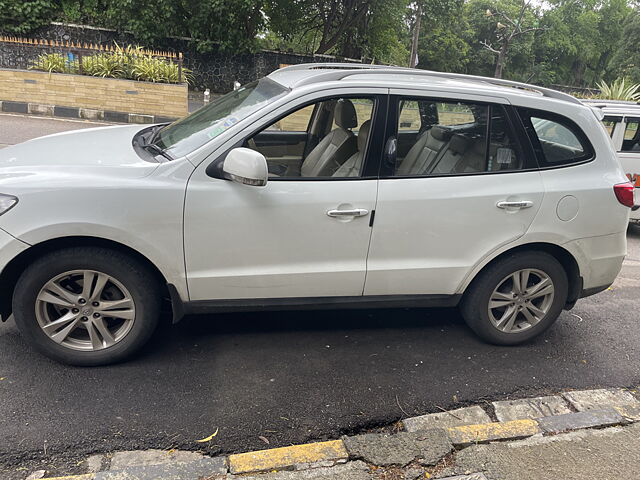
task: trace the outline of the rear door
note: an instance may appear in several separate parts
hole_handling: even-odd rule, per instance
[[[505,99],[474,96],[449,96],[427,97],[413,90],[392,90],[388,128],[390,143],[402,130],[402,120],[410,115],[402,108],[412,108],[425,112],[436,112],[435,117],[422,117],[422,130],[406,153],[383,162],[378,190],[378,199],[367,268],[365,295],[416,294],[454,294],[475,265],[494,250],[515,241],[525,233],[535,217],[543,198],[543,185],[537,166],[528,149],[523,149],[518,142],[522,131],[514,127],[514,117]]]

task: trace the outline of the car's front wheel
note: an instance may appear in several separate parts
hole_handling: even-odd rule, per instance
[[[499,260],[487,268],[472,282],[464,296],[461,305],[461,310],[467,324],[482,338],[491,343],[502,345],[514,345],[527,341],[540,334],[552,325],[560,314],[566,302],[568,293],[568,281],[566,272],[560,263],[552,256],[544,252],[531,251],[515,253]]]
[[[157,325],[160,312],[160,298],[157,280],[147,267],[134,258],[120,252],[104,248],[80,247],[60,250],[39,258],[24,271],[16,285],[13,300],[13,311],[16,322],[23,335],[40,351],[51,358],[67,364],[86,366],[105,365],[123,360],[139,349],[150,337]]]

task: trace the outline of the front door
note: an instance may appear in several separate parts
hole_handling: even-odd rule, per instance
[[[412,294],[454,294],[475,265],[491,252],[518,239],[526,232],[541,204],[543,196],[543,184],[534,160],[517,143],[511,115],[505,100],[482,101],[472,97],[456,98],[425,97],[399,91],[390,100],[389,128],[392,142],[394,135],[403,136],[406,125],[419,123],[419,133],[402,154],[383,162],[368,267],[365,295]]]
[[[208,177],[205,164],[198,168],[188,185],[185,208],[185,251],[190,300],[354,296],[362,296],[371,231],[370,216],[375,207],[377,188],[377,175],[367,173],[370,158],[380,156],[382,139],[367,135],[379,121],[384,129],[384,117],[377,114],[387,99],[386,90],[372,91],[308,101],[289,108],[275,121],[270,121],[244,139],[243,146],[260,151],[268,159],[270,178],[266,187],[256,187]]]

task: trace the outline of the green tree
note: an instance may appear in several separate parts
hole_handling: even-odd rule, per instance
[[[399,58],[407,53],[402,36],[405,31],[404,16],[408,0],[269,0],[265,10],[268,18],[269,44],[278,45],[286,49],[297,46],[297,50],[311,51],[320,54],[332,54],[355,58],[366,57],[389,63],[396,63]]]
[[[615,76],[628,77],[635,83],[640,83],[640,12],[635,11],[627,17],[624,23],[622,36],[623,40],[618,45],[611,62],[611,69]]]
[[[532,56],[532,46],[535,33],[540,31],[544,28],[540,26],[538,9],[531,4],[531,0],[471,0],[467,5],[467,12],[474,38],[472,42],[476,50],[486,50],[479,57],[484,64],[488,58],[493,58],[493,77],[502,78],[509,63],[516,63],[514,70],[518,70],[517,64],[527,63]]]
[[[623,22],[630,10],[626,0],[556,0],[551,4],[553,8],[546,10],[540,23],[545,27],[545,32],[539,36],[535,46],[536,65],[535,72],[535,79],[544,83],[555,83],[578,86],[592,85],[601,78],[612,79],[611,60],[622,39]]]
[[[52,0],[0,0],[0,32],[7,34],[12,34],[21,35],[26,34],[48,23],[51,19],[57,5]]]
[[[314,32],[314,42],[317,46],[315,52],[321,54],[327,53],[334,49],[347,34],[353,32],[365,19],[370,9],[370,0],[271,0],[267,5],[266,12],[270,19],[270,28],[285,39],[291,39],[297,37],[303,37],[310,32]]]
[[[441,71],[447,71],[461,73],[465,73],[469,60],[470,45],[468,41],[469,31],[469,24],[465,15],[460,15],[464,10],[464,0],[440,0],[436,1],[423,1],[421,10],[422,14],[421,25],[418,47],[418,68]]]
[[[243,51],[255,48],[258,34],[264,26],[264,17],[261,11],[264,3],[260,0],[108,0],[105,15],[108,23],[120,30],[128,30],[144,42],[152,43],[156,40],[168,36],[184,36],[192,38],[201,51],[208,51],[215,46],[222,50]]]

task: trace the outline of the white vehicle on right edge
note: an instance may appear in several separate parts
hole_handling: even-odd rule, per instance
[[[599,100],[584,100],[583,103],[601,110],[603,115],[603,124],[611,137],[616,151],[626,175],[635,186],[635,205],[630,214],[630,221],[640,225],[640,211],[638,207],[640,201],[640,106],[637,102],[627,101]]]

